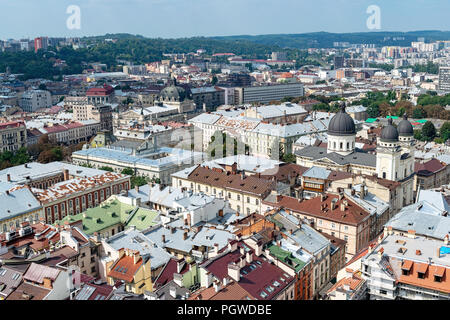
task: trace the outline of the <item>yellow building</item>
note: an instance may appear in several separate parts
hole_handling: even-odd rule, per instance
[[[139,251],[128,249],[121,249],[119,252],[119,259],[114,262],[109,270],[107,275],[108,277],[108,281],[110,285],[114,285],[116,281],[124,281],[125,285],[125,291],[137,294],[142,294],[146,291],[153,291],[153,285],[151,275],[151,271],[150,256],[141,256]]]

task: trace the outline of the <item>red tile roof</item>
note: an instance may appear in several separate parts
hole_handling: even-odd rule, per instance
[[[353,225],[357,225],[368,218],[371,215],[365,209],[344,196],[343,200],[339,200],[339,196],[328,193],[326,199],[322,202],[320,196],[306,200],[300,201],[296,198],[285,196],[278,197],[279,201],[276,203],[267,203],[270,205],[281,208],[281,207],[294,212],[305,214],[328,220],[334,221],[345,224]],[[347,203],[345,211],[341,211],[341,205],[344,201],[345,199]],[[336,206],[334,210],[331,210],[331,202],[336,200]],[[325,209],[321,209],[321,205],[325,205]]]
[[[170,259],[163,270],[158,277],[154,282],[153,287],[156,289],[161,287],[167,283],[173,280],[173,274],[178,272],[177,271],[177,261],[174,259]],[[180,274],[183,274],[189,271],[189,265],[184,260],[183,262],[183,266],[181,270]]]
[[[424,163],[415,163],[414,168],[415,172],[419,175],[426,176],[430,175],[439,171],[446,167],[446,164],[442,162],[437,159],[434,158]]]
[[[224,171],[214,170],[200,166],[199,166],[189,174],[188,179],[191,181],[199,183],[206,184],[228,190],[235,190],[262,197],[267,196],[274,187],[275,189],[275,182],[253,176],[247,176],[243,179],[240,174],[228,174]]]
[[[258,257],[252,252],[252,259],[253,271],[248,263],[241,269],[241,274],[239,284],[242,288],[252,296],[260,300],[270,300],[290,284],[293,279],[290,275],[286,274],[285,271],[274,265]],[[223,279],[228,276],[228,264],[237,261],[241,258],[240,247],[244,245],[239,242],[237,250],[228,253],[212,261],[208,261],[203,265],[207,271],[211,273],[223,283]],[[264,291],[266,295],[265,299],[259,294]],[[266,288],[270,286],[272,287],[272,292],[269,292]],[[279,285],[275,286],[273,283],[277,281]],[[244,271],[248,274],[242,273]]]
[[[107,275],[115,279],[123,280],[130,283],[133,282],[134,276],[139,269],[143,263],[143,259],[141,258],[134,264],[134,257],[125,255],[118,260],[113,266]]]

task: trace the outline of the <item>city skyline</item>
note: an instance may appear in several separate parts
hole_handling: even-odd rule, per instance
[[[275,3],[265,0],[248,0],[244,1],[232,0],[227,2],[199,0],[184,2],[177,0],[154,0],[150,1],[138,0],[114,0],[110,1],[100,0],[64,0],[56,2],[51,0],[32,2],[25,0],[8,1],[0,0],[3,14],[0,20],[0,39],[31,38],[44,35],[56,37],[73,37],[103,35],[109,33],[123,33],[138,34],[147,37],[176,38],[202,36],[259,35],[272,34],[293,34],[316,32],[348,33],[357,32],[439,30],[445,31],[450,30],[450,24],[445,17],[450,8],[450,3],[442,0],[433,0],[429,1],[419,0],[408,1],[408,5],[404,6],[400,1],[359,1],[358,5],[346,0],[335,1],[321,0],[313,2],[282,0]],[[80,8],[80,29],[67,29],[67,21],[71,14],[67,13],[67,8],[74,5]],[[374,5],[380,8],[380,29],[369,29],[367,23],[371,14],[367,13],[367,9]],[[285,19],[273,19],[284,15]],[[39,16],[35,12],[43,12]],[[309,13],[302,16],[302,12]],[[157,16],[151,13],[158,12]]]

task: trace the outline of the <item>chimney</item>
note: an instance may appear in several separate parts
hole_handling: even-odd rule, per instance
[[[183,234],[183,240],[186,240],[188,236],[188,234],[189,233],[185,232]]]
[[[217,281],[216,280],[213,284],[215,291],[215,292],[219,292],[221,288],[220,289],[221,285],[220,287],[220,282]]]
[[[246,262],[250,264],[253,260],[253,250],[251,250],[247,252],[246,255]]]
[[[135,189],[136,193],[139,193],[139,186],[137,185],[136,184]]]
[[[7,181],[10,182],[11,182],[11,176],[8,172],[7,177]]]
[[[331,204],[331,210],[335,210],[336,208],[336,202],[332,201]]]
[[[140,256],[138,252],[133,252],[132,255],[133,253],[133,258],[134,264],[137,264],[138,260],[139,262]]]
[[[416,231],[414,230],[408,230],[408,237],[412,239],[415,239],[415,235]]]
[[[345,203],[341,202],[340,207],[340,209],[343,213],[344,212],[346,208]]]
[[[241,281],[240,280],[240,267],[237,265],[233,263],[229,263],[228,266],[228,276],[237,282]]]
[[[176,294],[176,288],[175,286],[171,286],[169,289],[170,296],[175,299],[177,295]]]
[[[444,238],[444,244],[447,245],[449,244],[449,235],[447,234]]]
[[[8,195],[10,195],[10,191],[8,190],[6,190],[6,195],[10,196]]]
[[[214,246],[214,252],[217,256],[219,249],[219,244],[215,243]]]
[[[184,264],[184,260],[183,259],[179,259],[178,261],[177,259],[177,273],[180,273],[182,268]]]
[[[63,173],[63,177],[64,181],[70,180],[69,179],[69,171],[68,169],[64,169]]]
[[[220,217],[223,217],[223,209],[220,209],[218,213],[219,218]]]
[[[163,243],[167,242],[166,241],[164,233],[161,237],[162,244]]]
[[[437,258],[440,258],[440,247],[438,247],[437,250]]]

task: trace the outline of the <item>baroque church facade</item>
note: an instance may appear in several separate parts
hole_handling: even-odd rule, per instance
[[[345,171],[356,175],[375,176],[381,179],[395,181],[401,184],[400,192],[401,202],[404,207],[413,202],[414,173],[414,147],[413,128],[405,115],[403,120],[399,124],[397,128],[392,124],[392,119],[389,119],[388,125],[383,128],[377,142],[376,154],[366,153],[355,148],[356,129],[353,118],[345,112],[345,108],[343,105],[340,110],[330,121],[328,131],[328,139],[327,148],[315,146],[309,146],[295,152],[297,164],[307,167],[317,166],[332,170]]]

